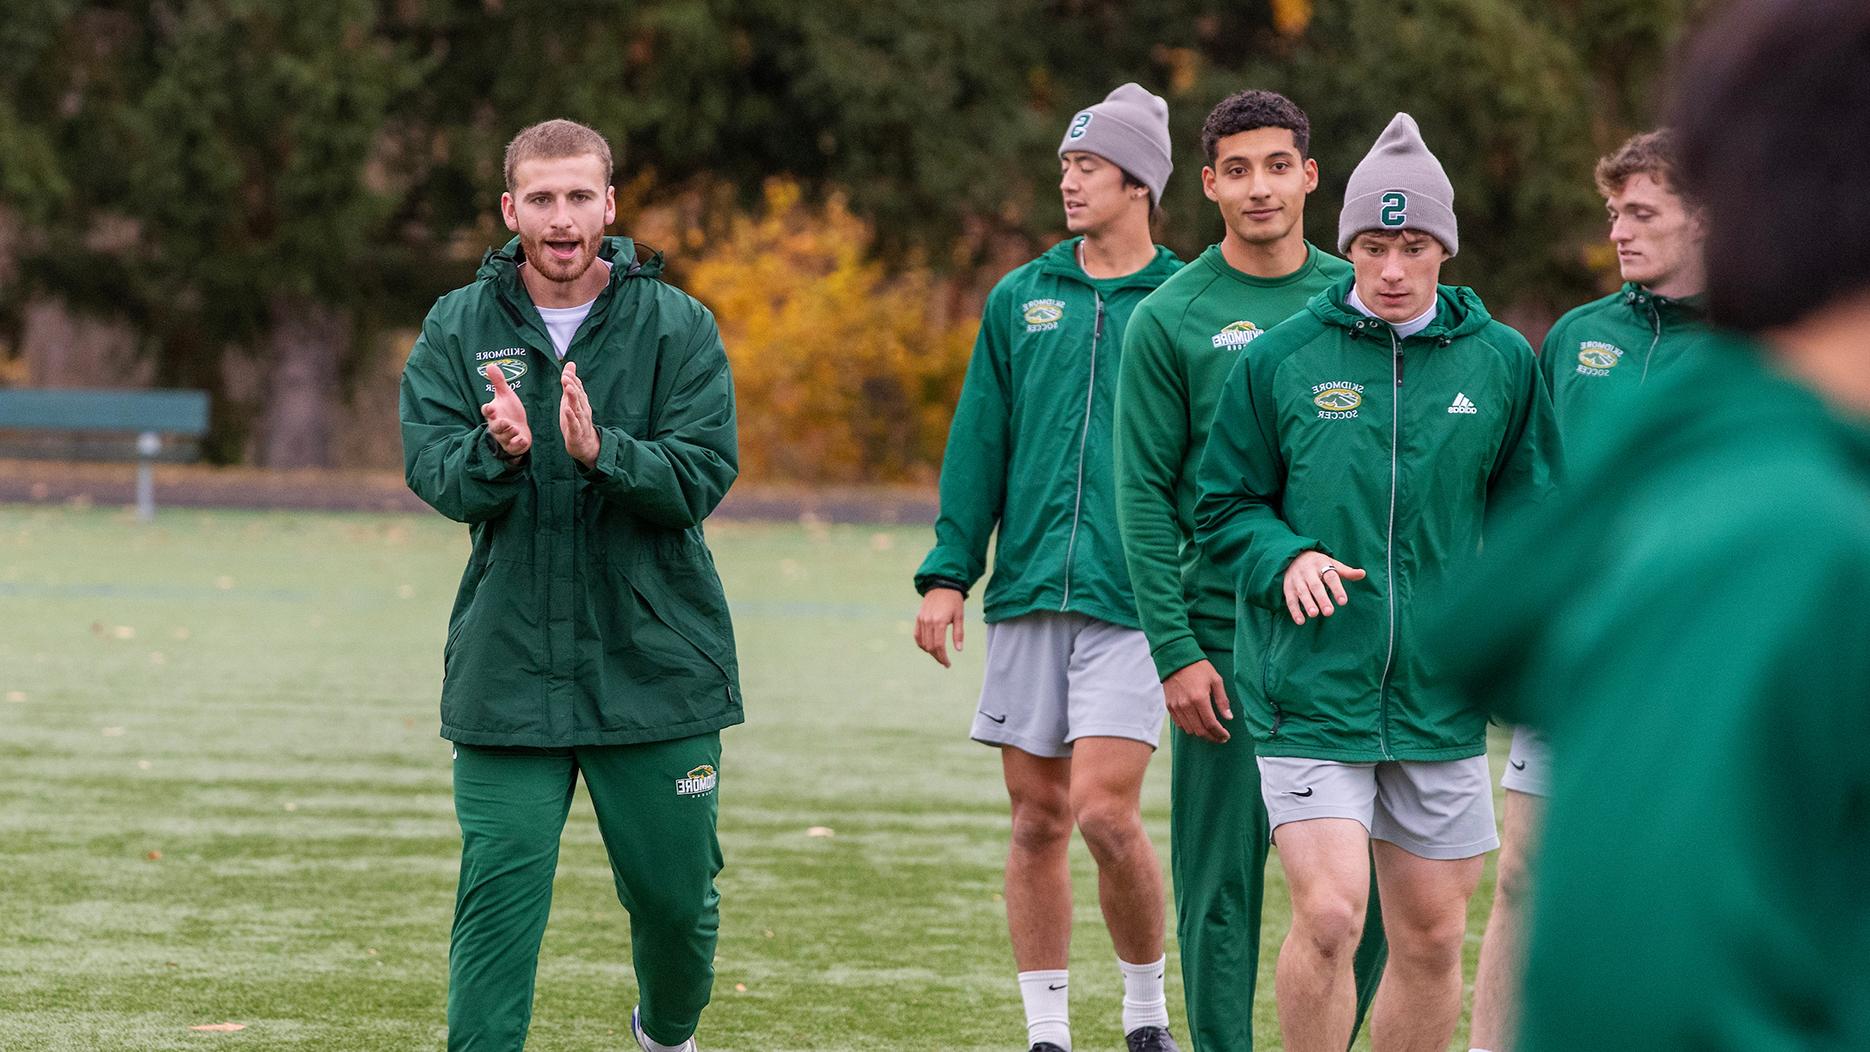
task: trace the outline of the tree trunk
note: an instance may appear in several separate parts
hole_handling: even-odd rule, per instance
[[[272,300],[269,365],[260,455],[261,466],[277,469],[328,467],[333,444],[331,432],[338,416],[335,410],[347,386],[339,368],[353,331],[348,312],[298,295],[281,294]]]

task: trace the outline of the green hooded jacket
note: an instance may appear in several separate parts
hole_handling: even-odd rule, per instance
[[[1622,397],[1606,427],[1569,444],[1567,484],[1551,503],[1492,532],[1480,571],[1447,617],[1451,670],[1506,718],[1544,728],[1552,745],[1554,773],[1533,880],[1536,889],[1518,1049],[1531,1052],[1807,1052],[1870,1048],[1870,752],[1870,420],[1844,415],[1774,369],[1763,351],[1732,336],[1714,336],[1672,370]]]
[[[1483,753],[1487,714],[1446,681],[1419,632],[1420,616],[1443,598],[1478,551],[1486,517],[1504,503],[1540,500],[1553,484],[1559,455],[1550,399],[1525,339],[1490,316],[1471,289],[1440,287],[1437,315],[1425,330],[1406,338],[1345,304],[1354,279],[1348,278],[1310,300],[1307,309],[1255,341],[1224,384],[1199,476],[1197,541],[1236,584],[1241,603],[1235,644],[1240,667],[1257,671],[1237,678],[1257,753],[1359,762],[1452,760]],[[1283,597],[1283,575],[1295,556],[1312,548],[1368,573],[1364,580],[1344,583],[1351,600],[1333,615],[1293,624]]]
[[[1571,439],[1610,423],[1601,406],[1673,368],[1711,336],[1701,295],[1674,299],[1657,295],[1634,283],[1626,283],[1619,291],[1573,309],[1557,320],[1541,346],[1540,367],[1552,395],[1561,433]]]
[[[473,284],[443,296],[429,312],[403,373],[400,403],[406,479],[414,492],[444,515],[470,525],[471,553],[453,606],[444,652],[441,735],[463,744],[548,747],[637,743],[693,736],[743,721],[737,663],[727,605],[701,526],[738,474],[735,414],[729,365],[713,317],[700,303],[659,280],[661,256],[639,263],[630,239],[605,238],[599,255],[613,264],[610,279],[566,352],[588,392],[601,443],[594,467],[587,472],[566,453],[559,427],[561,361],[516,269],[522,258],[517,240],[486,256]],[[498,365],[526,409],[534,445],[516,464],[500,460],[479,409],[493,393],[480,369]]]
[[[1139,626],[1117,523],[1112,460],[1114,404],[1125,324],[1140,301],[1182,265],[1171,252],[1158,246],[1153,262],[1135,273],[1112,279],[1092,279],[1076,263],[1077,237],[1059,244],[1001,279],[988,298],[944,455],[935,545],[914,575],[918,592],[948,586],[966,593],[985,571],[989,537],[999,527],[992,574],[982,608],[989,623],[1040,611],[1071,611],[1134,629]]]

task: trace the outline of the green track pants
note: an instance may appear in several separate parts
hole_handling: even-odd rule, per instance
[[[1176,922],[1188,1022],[1193,1052],[1249,1052],[1254,1047],[1252,1018],[1259,960],[1264,873],[1270,846],[1270,829],[1251,740],[1237,719],[1231,740],[1220,745],[1186,733],[1171,724],[1171,873],[1175,892]],[[1357,1027],[1361,1027],[1388,955],[1373,878],[1364,934],[1354,961],[1357,991]],[[1235,698],[1232,653],[1211,650],[1207,656],[1229,683],[1229,698]]]
[[[455,746],[454,801],[462,836],[462,859],[451,945],[447,1012],[449,1052],[518,1052],[528,1033],[539,952],[548,916],[561,836],[580,773],[589,790],[620,898],[630,917],[633,956],[645,1033],[662,1044],[680,1044],[692,1034],[710,997],[719,913],[714,879],[723,865],[716,833],[719,732],[671,741],[635,745],[542,749]],[[619,1008],[620,1029],[627,1028],[628,1005]]]

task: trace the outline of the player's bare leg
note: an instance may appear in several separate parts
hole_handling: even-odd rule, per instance
[[[1276,994],[1280,1027],[1287,1052],[1342,1052],[1349,1044],[1356,1012],[1353,959],[1361,935],[1369,897],[1370,841],[1364,826],[1354,819],[1320,818],[1282,824],[1274,831],[1274,841],[1291,890],[1294,918],[1276,965]]]
[[[1005,903],[1016,965],[1020,971],[1065,969],[1068,963],[1071,922],[1071,884],[1067,857],[1073,824],[1069,793],[1073,759],[1040,757],[1010,746],[1001,748],[1005,781],[1011,802],[1012,832],[1005,874]]]
[[[1378,1052],[1444,1052],[1458,1022],[1462,1000],[1462,948],[1465,937],[1467,906],[1484,867],[1484,855],[1458,860],[1426,860],[1386,841],[1374,841],[1373,850],[1389,952],[1388,964],[1371,1011],[1372,1048]]]
[[[1530,868],[1543,810],[1542,798],[1507,789],[1504,816],[1504,833],[1497,861],[1495,894],[1478,962],[1470,1047],[1491,1052],[1510,1052],[1517,1027],[1519,1002],[1518,985],[1525,951],[1529,913]]]
[[[1072,816],[1098,866],[1100,904],[1116,951],[1121,960],[1135,963],[1152,962],[1163,955],[1165,900],[1159,859],[1140,818],[1140,795],[1143,779],[1154,750],[1145,742],[1113,737],[1092,737],[1076,740],[1071,764],[1070,805]]]

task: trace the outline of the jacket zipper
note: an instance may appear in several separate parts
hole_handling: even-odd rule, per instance
[[[1382,757],[1391,759],[1388,731],[1388,697],[1393,666],[1396,632],[1396,593],[1394,543],[1397,492],[1399,484],[1399,431],[1401,388],[1403,384],[1404,359],[1401,345],[1392,326],[1389,330],[1394,358],[1394,388],[1392,402],[1391,479],[1389,511],[1386,529],[1386,577],[1385,586],[1388,615],[1388,638],[1385,662],[1380,685],[1379,712],[1379,746]]]
[[[1086,452],[1094,402],[1097,354],[1104,321],[1104,305],[1100,294],[1094,288],[1095,317],[1093,339],[1090,355],[1090,364],[1085,416],[1081,435],[1072,525],[1065,558],[1063,595],[1060,608],[1061,612],[1068,608],[1071,590],[1071,581],[1075,543],[1080,523]]]
[[[1647,376],[1653,354],[1658,345],[1662,331],[1662,323],[1659,310],[1652,298],[1648,303],[1653,329],[1652,341],[1645,358],[1645,365],[1639,383],[1646,383]]]

